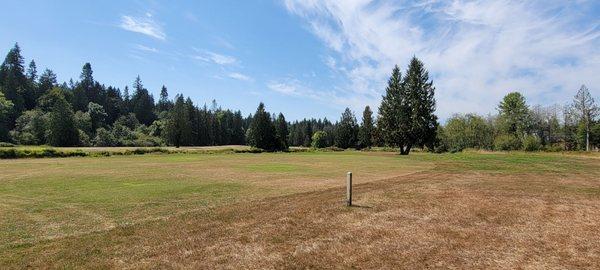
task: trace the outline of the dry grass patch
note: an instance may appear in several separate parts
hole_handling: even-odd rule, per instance
[[[167,160],[182,170],[203,172],[219,181],[230,181],[236,174],[249,176],[239,180],[259,189],[244,194],[248,199],[205,207],[159,219],[119,226],[109,229],[45,240],[0,249],[0,264],[10,267],[93,268],[187,268],[193,269],[288,268],[533,268],[541,269],[576,268],[600,269],[600,184],[597,159],[570,158],[564,162],[575,168],[572,174],[566,174],[563,166],[553,157],[518,154],[506,157],[494,156],[478,159],[476,155],[467,153],[454,156],[421,154],[405,158],[385,153],[349,153],[236,155],[229,158],[199,161],[186,154],[179,160]],[[355,200],[356,207],[343,207],[343,174],[345,166],[355,166],[360,173],[356,173]],[[332,175],[323,174],[316,166],[331,170]],[[151,158],[135,162],[157,162]],[[236,160],[229,168],[226,160]],[[551,170],[545,163],[557,164]],[[341,171],[342,176],[339,182],[335,180]]]

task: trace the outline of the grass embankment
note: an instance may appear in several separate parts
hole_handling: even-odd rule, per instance
[[[197,147],[183,147],[179,148],[171,147],[60,147],[38,146],[14,146],[12,147],[0,147],[0,159],[36,158],[67,157],[101,157],[117,155],[140,155],[152,153],[170,154],[183,153],[199,153],[204,154],[227,153],[259,153],[263,151],[246,146],[219,146]]]
[[[366,268],[446,267],[467,268],[600,268],[600,160],[597,155],[529,153],[467,153],[438,155],[422,153],[400,156],[392,152],[343,152],[270,153],[258,154],[180,154],[61,159],[20,159],[0,161],[0,258],[0,268],[45,267],[70,268],[144,268],[153,267],[176,268],[321,268],[332,266]],[[355,208],[343,207],[345,173],[349,169],[355,174]]]

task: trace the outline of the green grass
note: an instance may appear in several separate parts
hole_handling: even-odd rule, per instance
[[[598,165],[598,155],[593,156],[566,154],[568,153],[542,153],[514,152],[491,152],[487,153],[469,152],[462,153],[448,153],[436,155],[422,154],[413,155],[412,157],[399,157],[408,159],[416,157],[421,160],[437,162],[439,168],[445,171],[452,172],[475,171],[499,174],[530,173],[557,173],[562,174],[585,173],[594,172],[593,168]]]
[[[242,153],[215,153],[211,154],[183,153],[164,155],[157,154],[121,156],[0,160],[0,251],[53,239],[95,232],[153,220],[163,219],[194,211],[206,211],[211,208],[238,202],[334,187],[343,185],[346,171],[353,171],[356,184],[430,170],[453,174],[468,173],[480,173],[504,175],[535,174],[554,174],[564,175],[575,174],[600,175],[598,155],[580,156],[576,155],[537,153],[480,153],[472,152],[449,154],[414,153],[408,156],[401,156],[396,153],[346,151],[332,152],[264,153],[260,154]],[[596,186],[580,186],[567,183],[558,183],[551,187],[563,192],[580,193],[589,196],[600,196],[600,188]],[[499,187],[507,190],[524,187],[511,182]],[[485,189],[486,181],[476,183]],[[526,178],[521,183],[527,185]]]

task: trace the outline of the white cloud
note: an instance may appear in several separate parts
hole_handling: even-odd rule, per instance
[[[272,81],[267,84],[268,88],[272,90],[283,94],[290,95],[298,95],[300,94],[297,88],[299,88],[296,86],[298,85],[281,82],[276,81]]]
[[[250,77],[246,75],[240,73],[234,72],[228,74],[228,78],[229,76],[230,78],[242,81],[253,81],[253,78]]]
[[[158,52],[158,49],[157,49],[153,47],[149,47],[144,45],[138,44],[134,47],[137,49],[141,51],[156,53]]]
[[[143,34],[156,39],[162,40],[166,40],[166,34],[160,25],[153,20],[151,14],[147,13],[145,17],[136,17],[125,15],[121,16],[121,22],[119,26],[123,29],[129,31]]]
[[[335,58],[329,57],[323,62],[332,69],[341,73],[346,82],[335,86],[341,91],[336,93],[338,102],[346,102],[356,110],[365,105],[377,106],[392,68],[396,63],[404,70],[413,54],[423,60],[435,84],[439,116],[446,117],[455,112],[493,113],[498,102],[506,92],[517,90],[523,92],[531,103],[562,103],[570,101],[581,84],[585,83],[596,96],[599,92],[600,75],[600,23],[590,11],[594,1],[576,1],[572,2],[548,0],[525,1],[491,0],[472,1],[454,0],[402,1],[382,0],[357,0],[347,1],[325,0],[285,0],[285,6],[288,11],[304,19],[309,30],[333,51]]]
[[[232,65],[238,63],[238,61],[235,57],[216,53],[214,52],[202,50],[195,48],[193,48],[198,54],[193,55],[192,58],[206,62],[211,62],[220,65]]]
[[[211,52],[207,52],[208,55],[211,60],[215,63],[221,65],[228,65],[233,64],[237,62],[237,59],[231,56],[224,55]]]
[[[332,91],[324,91],[316,90],[304,84],[297,79],[293,78],[284,78],[279,80],[272,80],[267,83],[267,87],[271,90],[285,95],[297,97],[308,98],[318,101],[323,102],[332,103],[335,105],[345,104],[346,103],[341,101]]]

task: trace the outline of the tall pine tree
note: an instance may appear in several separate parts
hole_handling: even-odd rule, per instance
[[[288,124],[283,114],[281,113],[280,112],[275,122],[277,146],[278,150],[287,150],[288,148]]]
[[[131,100],[133,107],[133,112],[136,116],[139,122],[149,127],[156,118],[156,116],[154,113],[154,99],[151,94],[149,94],[148,90],[143,87],[141,80],[139,76],[137,76],[133,86],[135,92]]]
[[[174,106],[170,112],[168,117],[165,131],[164,135],[166,140],[172,145],[174,145],[178,148],[182,145],[189,145],[192,138],[192,130],[189,119],[189,111],[187,110],[185,101],[182,95],[178,95],[175,102]]]
[[[18,117],[25,109],[25,102],[23,95],[27,88],[27,79],[24,70],[24,62],[19,45],[16,43],[12,49],[8,53],[4,61],[0,67],[0,89],[4,92],[5,98],[13,103],[13,108],[7,118],[7,125],[9,129],[15,128],[14,127],[15,122]]]
[[[429,78],[428,72],[421,61],[414,56],[410,62],[406,76],[403,84],[409,98],[409,101],[412,112],[411,119],[411,136],[412,140],[411,144],[422,147],[426,146],[432,151],[435,142],[438,125],[437,117],[434,113],[436,108],[436,102],[434,96],[435,89],[432,82]]]
[[[270,114],[266,111],[263,103],[261,102],[258,107],[252,119],[248,132],[248,136],[247,140],[250,145],[254,147],[270,151],[275,150],[276,143],[275,130]]]
[[[357,146],[357,140],[358,126],[356,118],[352,111],[347,107],[341,117],[341,119],[337,126],[335,138],[335,144],[336,146],[344,149]]]
[[[428,146],[431,150],[435,141],[437,126],[438,126],[437,117],[434,113],[435,109],[434,88],[427,71],[423,68],[423,63],[414,56],[410,62],[406,76],[403,79],[397,65],[393,70],[392,75],[388,81],[388,85],[379,110],[378,127],[385,143],[390,146],[399,147],[401,155],[408,155],[413,146]]]
[[[360,148],[370,148],[373,144],[373,133],[374,129],[372,112],[369,106],[366,106],[363,112],[362,122],[359,129],[358,140],[358,144]]]

